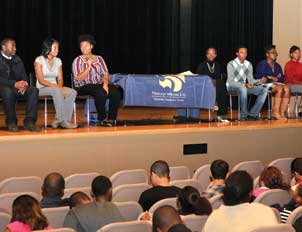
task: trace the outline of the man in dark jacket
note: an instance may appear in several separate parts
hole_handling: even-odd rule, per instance
[[[6,115],[6,123],[9,131],[14,132],[18,131],[16,114],[15,107],[16,101],[18,98],[22,98],[26,100],[26,116],[24,120],[24,128],[27,130],[37,132],[41,130],[38,126],[36,126],[38,102],[38,89],[34,87],[28,86],[28,77],[25,71],[24,65],[21,59],[16,54],[16,44],[13,38],[6,38],[1,41],[0,68],[0,96],[3,101],[4,111]]]

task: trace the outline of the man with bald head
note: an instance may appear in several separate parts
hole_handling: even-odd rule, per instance
[[[65,183],[65,181],[62,175],[58,173],[50,173],[45,177],[44,182],[42,188],[42,194],[41,207],[44,208],[50,208],[55,207],[68,206],[69,200],[67,199],[61,199],[64,195]]]

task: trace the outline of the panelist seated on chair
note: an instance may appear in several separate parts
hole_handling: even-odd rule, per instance
[[[236,58],[228,63],[227,68],[227,72],[228,76],[226,85],[229,92],[234,92],[239,94],[240,98],[240,109],[241,107],[240,116],[240,120],[259,120],[259,114],[266,99],[268,91],[268,88],[262,86],[262,81],[254,79],[253,74],[253,68],[251,63],[246,60],[248,49],[244,46],[239,46],[236,51]],[[248,94],[252,94],[257,96],[256,102],[253,106],[249,112],[248,107]]]
[[[276,50],[276,45],[270,45],[265,48],[265,54],[266,58],[258,63],[256,70],[256,79],[261,79],[265,83],[271,83],[271,87],[272,93],[274,97],[272,112],[273,118],[278,120],[281,119],[287,119],[286,114],[290,97],[290,86],[283,84],[284,78],[283,72],[281,66],[276,62],[278,54]]]
[[[77,56],[73,62],[72,70],[74,77],[74,84],[77,91],[79,95],[90,95],[94,98],[95,102],[95,106],[98,114],[98,125],[103,126],[112,126],[116,122],[117,116],[122,94],[120,89],[113,85],[109,84],[109,75],[108,70],[106,64],[104,60],[101,56],[93,54],[92,51],[96,43],[94,37],[90,35],[82,35],[79,37],[79,41],[80,49],[83,55]],[[106,100],[108,97],[110,101],[109,110],[108,118],[107,118],[105,107]]]
[[[17,120],[15,107],[17,98],[21,98],[26,100],[26,115],[24,121],[24,128],[27,130],[37,132],[42,130],[36,125],[37,118],[38,102],[38,89],[34,87],[28,85],[28,77],[25,71],[24,65],[20,57],[16,55],[16,44],[14,39],[10,38],[4,38],[1,42],[0,67],[0,95],[3,101],[3,105],[6,118],[6,124],[9,131],[14,132],[18,132]]]
[[[62,64],[61,59],[57,57],[59,50],[59,42],[52,38],[47,38],[42,45],[42,54],[36,58],[34,64],[35,70],[35,74],[37,78],[37,88],[39,88],[39,96],[51,96],[53,100],[56,113],[56,117],[51,126],[55,129],[59,127],[68,129],[72,129],[77,128],[77,125],[71,122],[73,111],[73,106],[77,95],[76,91],[70,88],[63,86],[63,79]]]

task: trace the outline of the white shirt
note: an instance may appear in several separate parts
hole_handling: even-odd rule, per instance
[[[213,211],[209,217],[204,227],[203,232],[243,232],[250,231],[255,228],[261,226],[269,226],[278,224],[277,218],[274,212],[270,207],[263,205],[259,203],[244,203],[239,205],[231,206],[226,206],[222,205],[219,209]]]

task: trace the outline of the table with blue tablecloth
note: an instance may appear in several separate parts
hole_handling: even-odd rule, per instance
[[[216,88],[211,78],[207,76],[193,75],[186,76],[172,75],[134,75],[114,74],[110,76],[110,83],[120,86],[124,92],[124,97],[123,101],[125,106],[161,107],[182,108],[214,109],[216,97]]]

